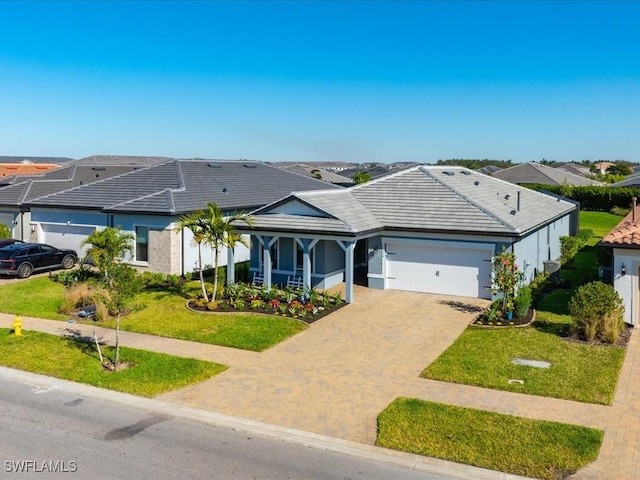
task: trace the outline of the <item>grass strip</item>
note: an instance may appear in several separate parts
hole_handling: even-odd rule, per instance
[[[131,364],[128,368],[111,373],[101,366],[95,344],[33,331],[23,331],[23,337],[17,337],[7,329],[0,329],[0,364],[7,367],[23,370],[145,397],[153,397],[165,392],[178,389],[207,379],[227,369],[224,365],[195,359],[185,358],[147,351],[123,347],[120,348],[120,360]],[[113,348],[107,347],[102,349],[105,356],[113,359]]]
[[[451,406],[409,398],[397,398],[378,416],[378,432],[377,445],[384,447],[529,477],[552,480],[566,477],[596,459],[603,437],[603,431],[590,428],[553,422],[532,420],[473,409]]]

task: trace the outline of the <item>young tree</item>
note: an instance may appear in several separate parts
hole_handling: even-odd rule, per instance
[[[355,184],[361,184],[370,181],[372,178],[370,174],[368,172],[364,171],[360,171],[360,172],[355,173],[352,178]]]
[[[6,225],[2,223],[0,223],[0,239],[7,239],[11,237],[11,229]]]
[[[111,274],[118,262],[123,260],[127,253],[131,254],[133,250],[132,242],[134,238],[133,234],[129,233],[123,232],[120,227],[108,227],[101,230],[96,230],[89,236],[81,242],[81,245],[91,245],[87,253],[93,260],[94,264],[106,280],[110,288],[112,284]]]
[[[116,322],[114,368],[114,372],[118,370],[120,364],[119,349],[119,335],[121,314],[125,307],[126,302],[135,296],[142,288],[142,281],[137,271],[129,265],[121,263],[117,263],[112,269],[110,273],[110,286],[109,290],[113,307],[116,311]]]
[[[523,278],[523,274],[520,272],[516,263],[516,257],[514,253],[510,252],[503,246],[501,252],[493,257],[493,281],[497,288],[503,295],[503,310],[505,313],[509,311],[513,308],[513,302],[516,288]]]
[[[214,282],[212,300],[216,298],[219,274],[219,256],[221,247],[234,248],[237,243],[247,244],[241,235],[237,233],[234,222],[243,222],[249,226],[253,224],[251,216],[241,213],[235,213],[225,216],[222,210],[215,204],[208,202],[206,209],[181,216],[174,230],[179,231],[185,228],[189,229],[194,235],[194,243],[198,245],[199,258],[200,280],[204,298],[208,303],[209,299],[204,282],[201,249],[202,245],[210,246],[214,251]]]

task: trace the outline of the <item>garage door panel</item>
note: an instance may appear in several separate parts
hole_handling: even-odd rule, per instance
[[[80,257],[84,257],[90,246],[81,246],[82,242],[95,231],[95,227],[76,226],[68,225],[52,225],[42,224],[43,237],[43,242],[61,249],[75,249]]]
[[[491,297],[489,289],[490,285],[491,269],[490,252],[485,249],[473,249],[425,246],[388,243],[387,248],[387,288],[422,292],[487,298]]]

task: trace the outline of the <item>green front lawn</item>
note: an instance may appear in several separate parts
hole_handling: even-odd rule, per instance
[[[377,445],[389,448],[439,458],[518,475],[549,480],[563,478],[596,459],[604,432],[595,429],[546,421],[538,421],[472,409],[450,406],[414,399],[398,398],[379,415]]]
[[[181,295],[175,293],[159,291],[146,291],[137,295],[131,303],[136,309],[121,319],[121,329],[130,331],[256,351],[262,351],[307,328],[306,324],[296,320],[274,315],[235,313],[198,313],[188,310],[185,306],[186,299]],[[64,286],[45,277],[41,277],[0,286],[0,311],[18,315],[59,320],[69,319],[69,315],[62,315],[58,313],[64,293]],[[84,323],[115,327],[115,321],[99,323],[88,321]],[[189,291],[197,289],[197,282],[193,282],[186,287]]]
[[[135,303],[145,305],[142,309],[133,312],[121,318],[121,329],[139,333],[143,333],[256,351],[262,351],[307,328],[307,324],[293,319],[272,315],[237,313],[199,313],[188,310],[185,306],[186,299],[181,296],[155,291],[141,293],[136,296]],[[109,321],[106,326],[115,327],[115,321]]]
[[[68,338],[32,331],[23,331],[23,337],[17,337],[7,329],[0,329],[0,336],[0,365],[100,387],[146,397],[151,397],[205,380],[225,370],[227,366],[200,360],[179,357],[135,349],[120,347],[120,361],[132,364],[130,367],[117,372],[106,371],[101,364],[94,343],[79,342]],[[103,355],[113,357],[113,348],[103,348]]]
[[[434,362],[423,371],[423,377],[452,382],[523,393],[601,404],[611,404],[625,352],[622,347],[588,345],[569,342],[558,336],[569,331],[571,323],[567,305],[577,286],[585,275],[592,275],[598,269],[594,245],[620,221],[620,216],[599,212],[581,212],[581,228],[594,230],[594,238],[576,255],[572,269],[562,267],[561,274],[562,278],[570,281],[572,288],[562,288],[545,295],[537,305],[536,321],[533,327],[513,329],[484,329],[470,327]],[[520,358],[548,361],[553,365],[546,369],[511,364],[512,358]],[[509,379],[524,380],[524,384],[508,384]]]
[[[594,346],[568,342],[555,334],[532,328],[492,329],[469,327],[439,358],[425,369],[421,376],[426,378],[535,395],[545,396],[599,404],[611,404],[615,391],[618,375],[624,359],[625,352],[624,348],[609,346]],[[553,365],[547,369],[511,364],[512,358],[520,358],[547,361]],[[524,384],[509,384],[510,379],[524,380]]]
[[[46,319],[63,320],[69,317],[58,313],[58,311],[61,305],[64,292],[64,286],[46,277],[39,277],[24,281],[7,284],[0,286],[0,312]]]

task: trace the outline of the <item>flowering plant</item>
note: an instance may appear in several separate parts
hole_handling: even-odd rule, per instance
[[[501,292],[503,296],[503,309],[505,312],[513,310],[513,301],[516,286],[523,280],[523,274],[519,270],[514,253],[510,252],[503,246],[501,252],[494,256],[492,264],[493,266],[493,280],[498,292]]]

